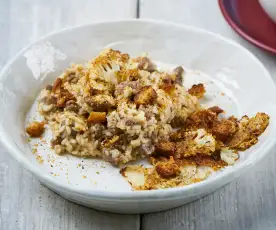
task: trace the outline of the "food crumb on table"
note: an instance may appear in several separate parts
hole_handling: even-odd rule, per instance
[[[36,158],[36,159],[39,164],[43,164],[44,160],[43,160],[42,156],[38,155]]]
[[[36,154],[38,150],[36,149],[38,148],[33,148],[32,151],[33,154]]]

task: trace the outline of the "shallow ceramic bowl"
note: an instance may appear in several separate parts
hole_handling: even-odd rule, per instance
[[[1,108],[0,119],[0,129],[1,139],[11,155],[45,185],[69,200],[97,209],[121,213],[143,213],[164,210],[185,204],[210,193],[240,176],[264,157],[274,145],[276,133],[275,121],[276,117],[276,87],[268,72],[260,62],[248,51],[236,43],[220,36],[206,31],[185,26],[168,23],[142,20],[128,20],[122,21],[96,23],[63,30],[49,35],[32,44],[24,49],[13,58],[1,72],[0,77],[0,104]],[[34,101],[39,91],[60,74],[67,67],[73,62],[82,63],[97,55],[100,50],[107,46],[137,55],[147,51],[151,58],[165,63],[182,64],[189,69],[195,69],[203,73],[220,88],[231,102],[227,111],[231,114],[240,115],[244,114],[253,115],[259,111],[269,113],[271,121],[269,126],[256,145],[241,154],[240,158],[235,165],[215,174],[204,181],[189,186],[170,189],[151,191],[132,191],[126,181],[119,174],[118,169],[97,159],[83,159],[67,156],[58,157],[49,149],[43,164],[39,164],[36,160],[24,130],[27,113]],[[46,150],[40,148],[37,154]]]

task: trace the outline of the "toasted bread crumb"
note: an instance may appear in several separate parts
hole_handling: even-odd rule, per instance
[[[162,141],[164,142],[161,142],[155,145],[155,153],[158,155],[169,156],[173,156],[175,151],[175,143],[167,141]]]
[[[143,105],[152,104],[155,100],[157,98],[157,94],[155,90],[150,86],[145,86],[143,87],[142,87],[138,94],[134,96],[134,102],[138,105]]]
[[[176,83],[182,85],[183,83],[183,77],[184,69],[180,66],[176,67],[173,71],[173,72],[176,76]]]
[[[189,94],[190,94],[198,98],[202,98],[204,95],[206,91],[204,86],[201,82],[200,84],[196,84],[194,85],[188,90]]]
[[[26,131],[31,137],[39,137],[43,134],[44,130],[44,122],[36,122],[36,121],[31,123],[27,126]]]
[[[237,128],[235,123],[229,120],[222,120],[222,121],[215,124],[212,130],[212,132],[218,140],[225,142],[237,131]]]
[[[106,113],[104,112],[91,112],[87,120],[87,121],[89,124],[104,123],[106,122]]]
[[[161,162],[157,164],[155,168],[157,173],[163,178],[169,178],[177,176],[180,172],[180,169],[177,164],[173,163],[175,162],[167,161],[169,162]]]

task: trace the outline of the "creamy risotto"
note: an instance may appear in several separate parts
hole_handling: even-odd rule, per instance
[[[70,154],[82,157],[98,157],[115,165],[120,165],[146,157],[152,165],[150,169],[139,165],[121,167],[121,173],[130,183],[134,189],[155,189],[181,186],[200,181],[209,176],[212,172],[234,163],[239,158],[238,151],[242,151],[257,143],[258,137],[267,127],[270,118],[264,113],[258,113],[252,118],[244,116],[240,119],[233,117],[227,117],[220,107],[202,108],[198,99],[204,97],[205,89],[203,84],[194,85],[189,89],[185,89],[182,83],[185,76],[185,70],[180,66],[170,71],[161,71],[147,56],[133,57],[111,49],[106,49],[98,56],[84,65],[76,64],[65,70],[55,81],[52,85],[48,85],[41,91],[38,102],[38,111],[46,121],[30,123],[25,130],[32,137],[39,137],[44,132],[44,124],[48,123],[52,133],[51,147],[58,154]]]

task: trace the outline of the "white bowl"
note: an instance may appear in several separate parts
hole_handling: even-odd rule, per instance
[[[275,121],[276,117],[276,87],[268,72],[255,56],[238,44],[220,36],[203,30],[176,24],[143,20],[120,21],[97,23],[67,29],[48,35],[19,52],[7,65],[1,72],[0,77],[0,128],[1,140],[13,157],[49,188],[70,200],[80,204],[102,210],[121,213],[141,213],[165,210],[185,204],[208,194],[238,177],[252,167],[264,157],[274,145],[276,133]],[[239,161],[232,167],[227,168],[204,181],[184,187],[163,190],[141,191],[131,191],[130,187],[118,173],[118,169],[106,164],[106,168],[102,169],[100,175],[94,172],[100,168],[100,160],[86,159],[85,169],[76,165],[83,162],[78,158],[63,156],[59,157],[57,161],[64,166],[63,170],[70,174],[70,181],[67,181],[60,167],[56,176],[51,174],[50,163],[45,159],[43,164],[39,164],[32,153],[24,130],[26,115],[40,89],[55,78],[64,69],[69,66],[71,62],[82,63],[98,54],[101,49],[107,46],[111,46],[136,56],[147,51],[152,59],[167,63],[184,64],[187,68],[200,70],[210,76],[212,81],[226,93],[226,98],[231,99],[234,109],[230,106],[228,110],[238,115],[246,114],[253,115],[259,111],[268,113],[271,118],[270,126],[261,137],[258,144],[241,154]],[[81,177],[85,171],[87,179]],[[53,158],[56,154],[48,152]]]
[[[260,4],[264,10],[273,21],[276,22],[276,1],[274,0],[259,0]]]

